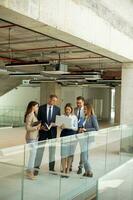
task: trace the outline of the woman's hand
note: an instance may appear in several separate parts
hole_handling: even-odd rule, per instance
[[[48,131],[48,129],[44,126],[42,125],[39,130]]]
[[[87,130],[85,128],[79,128],[79,133],[83,133]]]
[[[42,129],[41,128],[41,123],[37,125],[36,128],[38,130]]]
[[[50,125],[52,127],[56,127],[57,125],[56,124],[52,122]]]
[[[66,128],[65,127],[65,125],[63,124],[59,127],[62,129]]]

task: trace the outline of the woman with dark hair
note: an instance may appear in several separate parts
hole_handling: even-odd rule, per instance
[[[39,105],[36,101],[30,101],[28,105],[25,114],[24,119],[26,131],[26,142],[30,145],[28,145],[30,148],[30,152],[28,164],[27,173],[27,178],[32,179],[34,179],[34,163],[36,154],[37,142],[36,144],[38,137],[38,130],[40,129],[41,123],[42,122],[38,122],[37,117],[37,116]]]
[[[85,104],[84,109],[85,118],[84,119],[82,124],[82,128],[79,129],[79,133],[85,133],[84,136],[84,138],[80,140],[81,152],[82,150],[81,155],[82,163],[84,164],[85,174],[84,172],[83,176],[92,177],[93,175],[93,173],[92,173],[90,164],[88,156],[89,147],[90,139],[89,132],[92,131],[98,131],[99,129],[99,127],[97,119],[94,113],[94,111],[93,107],[89,104]]]
[[[68,172],[69,174],[69,169],[71,165],[73,156],[75,149],[75,139],[73,137],[69,137],[67,141],[66,142],[66,138],[62,138],[61,153],[61,160],[62,168],[62,172],[67,174]],[[78,126],[78,122],[77,117],[73,114],[71,113],[73,113],[73,109],[71,104],[69,103],[68,102],[65,106],[64,111],[64,116],[69,117],[67,118],[71,118],[71,129],[68,128],[64,126],[64,124],[60,127],[62,128],[61,135],[59,136],[63,137],[75,135],[77,132]],[[61,176],[64,177],[69,177],[67,176]]]

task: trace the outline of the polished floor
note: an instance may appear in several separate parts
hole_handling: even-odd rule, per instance
[[[14,146],[22,144],[26,143],[25,142],[25,131],[24,127],[20,128],[14,128],[10,127],[6,128],[8,127],[2,128],[1,126],[0,131],[0,148],[11,147],[9,146]],[[100,129],[105,128],[106,128],[117,125],[117,124],[106,122],[99,122],[100,126]],[[58,136],[59,138],[59,134],[60,134],[58,131]]]

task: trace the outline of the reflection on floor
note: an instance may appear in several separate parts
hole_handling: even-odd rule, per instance
[[[133,198],[133,159],[130,159],[130,160],[122,165],[118,168],[107,174],[101,178],[99,179],[98,188],[98,195],[97,193],[98,200],[110,200],[114,199],[121,200],[132,200]]]

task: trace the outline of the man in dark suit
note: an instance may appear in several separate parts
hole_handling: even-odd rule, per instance
[[[60,115],[60,108],[56,106],[58,98],[56,95],[50,95],[48,101],[48,103],[39,107],[38,116],[38,120],[41,121],[42,127],[39,131],[39,136],[38,141],[44,141],[48,139],[52,139],[56,138],[57,134],[57,128],[54,123],[55,123],[56,117],[56,115]],[[49,145],[49,169],[50,171],[54,171],[55,161],[55,144],[53,145]],[[37,151],[35,162],[35,169],[39,169],[42,161],[44,149],[44,147],[40,147],[38,146],[39,147]],[[38,175],[38,170],[35,170],[34,175]],[[44,142],[43,145],[44,146]],[[41,142],[40,143],[41,145]]]

